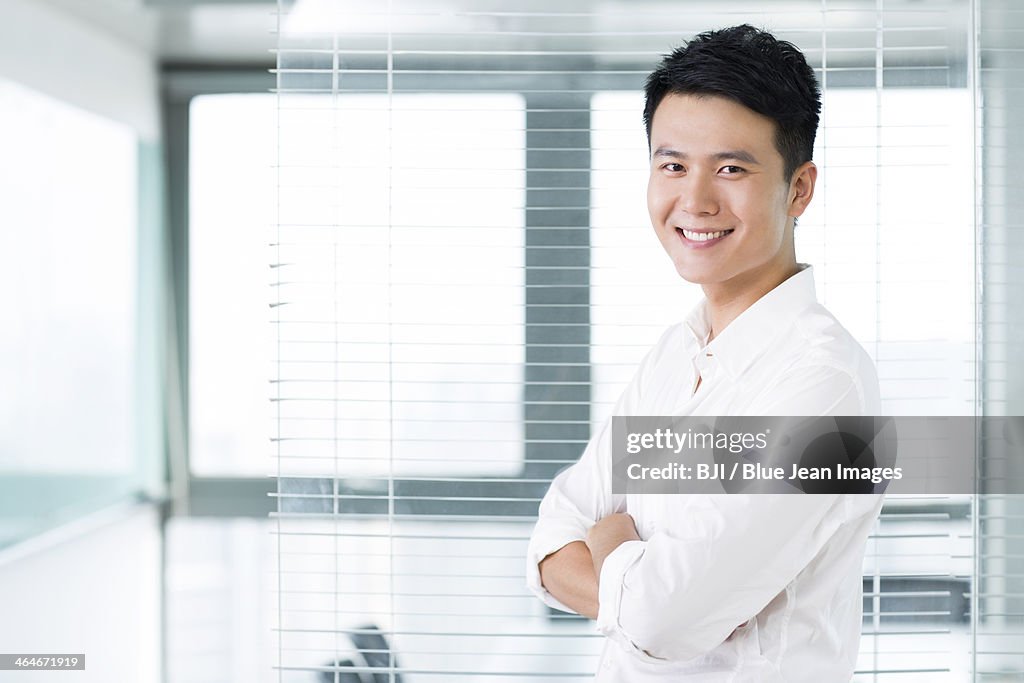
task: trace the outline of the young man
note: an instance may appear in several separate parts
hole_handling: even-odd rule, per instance
[[[669,328],[644,360],[613,411],[617,415],[878,415],[878,381],[869,356],[831,314],[816,302],[812,269],[795,261],[794,225],[812,199],[817,173],[811,158],[821,100],[813,72],[796,47],[745,25],[702,34],[669,56],[647,81],[645,117],[651,154],[648,205],[653,227],[681,277],[702,286],[706,299],[682,323]],[[613,495],[611,489],[611,421],[609,417],[576,464],[558,474],[542,502],[528,552],[528,584],[547,604],[597,619],[597,629],[608,637],[595,680],[612,682],[679,681],[849,682],[857,656],[862,614],[862,560],[866,539],[881,506],[880,495]]]

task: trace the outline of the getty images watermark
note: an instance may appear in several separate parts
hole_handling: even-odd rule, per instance
[[[921,494],[1024,493],[1024,417],[730,417],[623,416],[613,418],[613,494],[722,493],[860,493]]]

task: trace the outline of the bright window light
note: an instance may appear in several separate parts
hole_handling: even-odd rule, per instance
[[[253,95],[204,96],[193,100],[190,117],[190,383],[192,472],[203,475],[264,475],[275,470],[278,449],[286,474],[355,476],[517,473],[523,464],[522,409],[524,298],[525,110],[518,95],[309,95]]]
[[[137,273],[137,137],[132,129],[11,82],[0,80],[0,143],[4,163],[0,164],[0,227],[6,260],[0,271],[0,289],[6,296],[3,332],[0,336],[0,452],[0,473],[119,475],[134,471],[136,277]]]
[[[963,89],[826,89],[814,158],[820,170],[814,199],[796,229],[797,260],[814,265],[819,300],[843,323],[875,359],[880,377],[884,412],[890,414],[973,415],[974,389],[974,274],[973,187],[963,180],[973,166],[970,91]],[[608,92],[593,97],[593,261],[592,288],[595,403],[592,419],[599,420],[607,413],[643,355],[665,327],[682,319],[701,297],[700,288],[680,280],[655,237],[646,211],[647,145],[639,114],[644,109],[641,92]]]

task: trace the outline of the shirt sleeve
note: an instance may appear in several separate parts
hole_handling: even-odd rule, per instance
[[[609,419],[591,440],[579,461],[557,475],[540,504],[537,522],[531,535],[527,553],[527,585],[540,599],[550,606],[569,612],[574,611],[551,595],[541,584],[539,564],[544,558],[572,542],[585,540],[588,530],[600,519],[625,508],[624,496],[612,496],[610,468],[604,461],[610,462],[609,453],[611,428]]]
[[[554,479],[539,506],[538,519],[531,535],[527,552],[526,567],[527,587],[548,605],[567,612],[574,611],[555,598],[542,586],[538,565],[546,557],[571,542],[585,540],[588,530],[599,520],[613,513],[625,511],[625,495],[612,496],[611,471],[612,420],[610,415],[590,440],[579,460],[559,473]],[[613,409],[611,415],[633,415],[639,405],[645,378],[672,329],[668,329],[658,343],[645,357]]]
[[[599,583],[598,629],[643,659],[689,660],[716,648],[738,626],[757,614],[809,564],[847,519],[847,502],[838,495],[764,495],[704,495],[688,509],[688,518],[671,532],[657,531],[646,540],[621,544],[605,561]]]
[[[623,543],[606,558],[599,579],[598,630],[644,660],[685,660],[705,654],[723,642],[735,628],[757,614],[797,576],[825,546],[842,525],[863,512],[848,496],[830,495],[695,495],[688,506],[686,519],[678,520],[669,530],[657,531],[646,540]],[[820,366],[797,369],[756,398],[749,413],[757,415],[862,415],[866,409],[854,375],[839,368]]]

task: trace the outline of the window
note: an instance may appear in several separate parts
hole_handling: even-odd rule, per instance
[[[7,263],[0,271],[0,290],[6,293],[4,334],[0,335],[0,385],[18,390],[0,392],[0,539],[1,546],[120,499],[141,488],[144,475],[135,420],[145,412],[138,402],[140,368],[137,343],[138,183],[137,135],[130,127],[96,115],[14,83],[0,79],[0,144],[6,161],[0,170],[0,210]]]
[[[197,96],[191,106],[190,324],[191,468],[196,475],[265,475],[277,468],[270,454],[281,454],[282,474],[301,477],[462,476],[516,475],[522,468],[523,296],[523,99],[515,95],[400,95],[391,101],[380,95],[287,95],[250,94]],[[270,228],[275,215],[280,222],[279,235]]]
[[[265,94],[200,95],[191,102],[189,140],[189,307],[190,469],[198,475],[264,475],[272,470],[269,441],[269,402],[273,335],[269,325],[269,245],[276,200],[274,162],[276,143],[276,107],[273,97]]]

